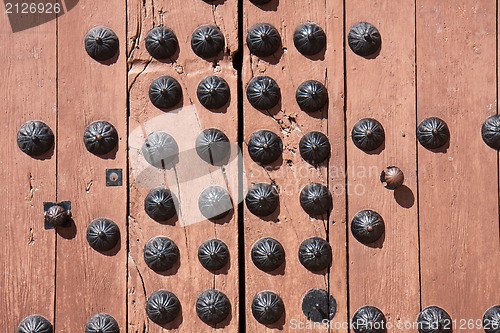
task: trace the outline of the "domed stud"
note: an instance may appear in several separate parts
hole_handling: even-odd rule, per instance
[[[430,306],[421,311],[417,319],[418,329],[419,333],[451,333],[453,324],[449,315],[446,311],[436,306]]]
[[[48,320],[41,316],[37,315],[32,315],[23,319],[19,325],[17,329],[17,333],[53,333],[53,326]]]
[[[251,0],[249,1],[256,5],[261,5],[266,4],[272,1],[270,0]]]
[[[359,22],[352,26],[348,34],[348,43],[352,51],[358,55],[363,56],[368,56],[373,54],[377,52],[381,45],[381,36],[378,30],[372,24],[365,22]]]
[[[381,174],[380,179],[387,189],[393,190],[397,188],[402,186],[404,181],[404,175],[402,171],[397,167],[393,166],[389,166],[384,169]]]
[[[144,206],[145,211],[149,217],[158,222],[167,221],[176,215],[176,209],[174,200],[171,191],[164,187],[156,187],[149,192],[145,199]]]
[[[151,294],[147,301],[146,306],[146,313],[149,319],[155,323],[159,325],[167,324],[173,321],[179,315],[181,308],[180,302],[176,296],[172,292],[164,290],[157,290]]]
[[[327,187],[321,184],[316,183],[312,183],[307,185],[301,190],[300,197],[300,203],[305,212],[311,215],[320,215],[328,213],[331,206],[331,195]]]
[[[63,225],[70,220],[71,216],[71,209],[70,202],[67,201],[56,204],[50,203],[44,203],[44,218],[46,223],[54,227],[58,227]]]
[[[483,329],[484,329],[486,333],[500,333],[500,306],[494,306],[492,307],[486,311],[483,317]]]
[[[277,208],[279,204],[279,196],[277,191],[272,185],[264,183],[258,183],[251,186],[246,195],[245,202],[249,211],[254,215],[262,217],[267,216],[273,213]]]
[[[355,215],[351,223],[351,231],[354,237],[360,242],[364,244],[370,244],[375,242],[381,237],[385,230],[385,226],[384,221],[380,215],[376,212],[372,210],[362,210]]]
[[[370,118],[365,118],[358,121],[353,127],[351,134],[353,142],[358,148],[362,150],[367,152],[375,150],[380,147],[383,143],[385,139],[385,132],[381,124],[377,120]]]
[[[229,300],[227,296],[222,292],[218,290],[213,289],[209,289],[201,293],[196,302],[196,312],[199,318],[205,323],[209,325],[215,325],[225,320],[229,314],[231,305]]]
[[[325,161],[328,157],[330,153],[330,144],[328,139],[323,133],[317,132],[309,132],[302,137],[299,143],[299,150],[300,154],[305,161],[313,165],[317,165]]]
[[[211,128],[205,130],[197,137],[195,145],[198,156],[207,163],[214,164],[221,162],[229,155],[230,151],[230,145],[228,137],[221,131],[217,129]]]
[[[191,45],[192,49],[196,55],[204,59],[212,58],[215,57],[224,49],[225,43],[224,37],[222,33],[217,27],[210,25],[201,26],[194,31],[191,38]]]
[[[262,238],[256,242],[252,248],[251,252],[251,256],[252,260],[256,267],[265,272],[270,272],[275,270],[281,266],[284,262],[285,258],[284,250],[281,244],[276,240],[272,238]]]
[[[500,150],[500,115],[493,115],[486,119],[482,126],[481,133],[484,142],[490,147],[497,150]]]
[[[332,320],[336,314],[337,306],[336,300],[324,290],[320,289],[312,289],[304,296],[302,304],[302,310],[307,319],[316,322],[320,322]]]
[[[149,96],[150,100],[154,106],[160,109],[170,109],[179,104],[182,98],[182,88],[176,79],[172,77],[168,76],[163,76],[154,80],[151,84],[149,88]]]
[[[355,333],[386,333],[386,319],[382,311],[377,308],[373,306],[365,306],[357,310],[352,319],[353,329]]]
[[[297,88],[296,93],[296,100],[301,110],[308,112],[312,112],[319,111],[326,103],[328,99],[328,94],[326,89],[324,85],[320,82],[313,80],[309,80],[304,82]]]
[[[262,165],[270,164],[278,160],[281,155],[283,150],[283,146],[281,138],[273,132],[266,130],[261,130],[252,134],[248,142],[248,151],[250,156],[253,161]]]
[[[225,243],[217,239],[210,239],[201,244],[198,250],[198,258],[202,266],[206,269],[210,271],[216,271],[226,266],[229,261],[229,249]]]
[[[112,151],[116,146],[118,142],[118,135],[116,130],[113,125],[106,121],[96,121],[89,125],[86,129],[83,136],[85,146],[87,150],[93,154],[98,155],[103,155],[108,153]]]
[[[40,156],[44,154],[50,150],[54,143],[54,135],[52,131],[49,126],[44,123],[40,121],[29,121],[21,126],[17,134],[17,143],[19,148],[25,153],[30,156]]]
[[[281,44],[281,39],[280,35],[278,31],[275,27],[270,24],[266,23],[258,23],[251,27],[248,32],[246,40],[247,45],[251,53],[259,57],[267,57],[273,55],[277,51]]]
[[[120,231],[118,227],[112,220],[105,218],[96,218],[88,225],[86,238],[89,244],[94,250],[101,252],[108,251],[112,249],[116,246],[119,241],[120,237]]]
[[[97,314],[90,319],[86,324],[85,333],[119,333],[120,331],[119,326],[116,320],[111,316],[107,314]]]
[[[149,31],[145,39],[145,43],[146,49],[151,56],[157,60],[161,60],[170,58],[174,55],[178,48],[178,42],[177,38],[175,34],[170,28],[162,26],[153,28]]]
[[[247,98],[249,102],[254,108],[262,110],[267,110],[275,107],[278,103],[281,97],[280,89],[278,85],[275,80],[269,77],[265,76],[259,76],[252,79],[248,85],[246,92]]]
[[[442,119],[435,117],[425,118],[418,126],[417,129],[417,136],[418,140],[422,146],[428,149],[436,149],[441,147],[445,145],[449,140],[450,135],[448,127],[446,123]]]
[[[228,191],[224,188],[219,186],[210,186],[203,191],[200,195],[198,202],[199,209],[203,216],[208,219],[213,219],[215,220],[224,218],[230,212],[233,207],[232,201]]]
[[[304,267],[311,271],[316,272],[321,271],[329,267],[331,263],[332,259],[332,250],[330,244],[326,241],[318,237],[314,237],[304,240],[301,244],[298,252],[299,260]]]
[[[114,31],[109,28],[102,26],[97,26],[88,31],[85,37],[85,41],[84,42],[86,51],[89,56],[98,61],[105,61],[110,59],[114,57],[118,51],[119,47],[119,41],[117,36]]]
[[[197,90],[197,95],[198,99],[202,105],[206,108],[210,110],[218,109],[224,106],[228,103],[230,95],[230,90],[229,86],[226,81],[222,78],[217,76],[210,76],[203,79],[199,84]]]
[[[177,262],[179,258],[179,251],[177,246],[173,241],[166,237],[155,237],[147,242],[144,248],[143,254],[144,260],[148,267],[154,271],[159,272],[163,272],[167,271],[173,267]]]
[[[283,317],[284,311],[284,304],[280,296],[272,292],[268,291],[262,291],[256,295],[253,299],[251,307],[254,318],[260,323],[264,325],[269,325],[275,323]]]
[[[173,137],[169,134],[164,132],[154,132],[149,134],[144,143],[142,147],[141,151],[146,161],[151,165],[157,168],[163,169],[178,158],[179,150],[177,143]]]
[[[325,47],[326,43],[326,37],[325,33],[321,27],[315,23],[310,22],[306,22],[299,25],[295,30],[293,38],[294,44],[297,50],[302,54],[306,56],[310,56],[314,55],[318,53]]]

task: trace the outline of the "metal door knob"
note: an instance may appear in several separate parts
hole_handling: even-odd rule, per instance
[[[381,182],[385,184],[385,187],[392,190],[402,186],[404,181],[404,175],[402,171],[397,167],[393,166],[389,166],[384,169],[381,174]]]
[[[71,205],[69,201],[66,201],[55,204],[53,203],[44,203],[44,207],[45,209],[44,214],[45,222],[54,227],[58,227],[63,225],[70,220],[71,216]]]

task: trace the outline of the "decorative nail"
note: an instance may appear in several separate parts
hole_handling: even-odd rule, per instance
[[[85,38],[85,49],[88,55],[94,59],[100,61],[105,61],[110,59],[114,57],[118,51],[119,47],[119,41],[117,36],[114,31],[109,28],[102,26],[97,26],[89,30]]]
[[[252,214],[262,217],[267,216],[273,213],[277,208],[279,204],[279,196],[277,191],[272,185],[264,183],[258,183],[251,186],[247,193],[245,200],[247,207]]]
[[[247,98],[249,102],[254,108],[262,110],[267,110],[275,107],[278,103],[281,97],[280,89],[278,85],[275,80],[267,76],[259,76],[252,79],[248,85],[246,92]]]
[[[283,146],[281,138],[273,132],[266,130],[261,130],[252,134],[248,142],[248,151],[250,156],[253,161],[262,165],[274,163],[281,155],[283,150]]]
[[[49,126],[44,123],[40,121],[29,121],[21,126],[17,134],[17,142],[18,146],[22,151],[28,155],[33,156],[40,156],[44,154],[51,149],[54,143],[54,135],[52,131]]]
[[[322,133],[313,131],[306,134],[302,137],[299,143],[299,148],[300,154],[305,161],[313,165],[317,165],[325,161],[328,157],[330,153],[330,144],[328,138]]]
[[[285,259],[285,255],[284,250],[281,244],[276,240],[272,238],[262,238],[255,243],[251,251],[251,256],[252,260],[256,267],[260,269],[265,272],[270,272],[277,269],[283,264]]]

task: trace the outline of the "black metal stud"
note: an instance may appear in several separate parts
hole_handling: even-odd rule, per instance
[[[201,193],[199,197],[198,204],[200,211],[205,218],[210,219],[221,219],[225,217],[230,212],[233,207],[232,201],[228,191],[224,188],[220,186],[210,186]]]
[[[144,143],[142,147],[141,151],[146,161],[151,165],[157,168],[163,169],[173,162],[178,158],[179,150],[177,143],[173,137],[169,134],[164,132],[154,132],[149,134]]]
[[[337,307],[337,303],[333,296],[329,295],[327,291],[320,289],[312,289],[304,296],[302,304],[302,310],[307,319],[316,322],[322,322],[325,320],[332,320],[336,313]]]
[[[143,254],[145,262],[149,268],[157,272],[164,272],[172,268],[177,262],[179,258],[179,251],[177,246],[173,241],[166,237],[155,237],[147,242],[144,248]]]
[[[275,293],[268,291],[262,291],[256,295],[253,299],[251,307],[253,316],[258,322],[262,324],[267,325],[275,323],[283,316],[284,312],[284,304],[280,296]]]
[[[97,121],[90,124],[86,129],[83,136],[85,146],[88,151],[96,155],[103,155],[108,153],[112,151],[116,146],[118,142],[118,135],[116,130],[113,125],[106,121]]]
[[[306,134],[302,137],[299,143],[299,150],[300,154],[305,161],[311,164],[316,165],[321,163],[327,159],[330,153],[330,144],[328,138],[322,133],[313,131]]]
[[[85,37],[85,49],[88,55],[94,59],[100,61],[105,61],[110,59],[114,57],[118,51],[119,47],[119,41],[117,36],[114,31],[109,28],[102,26],[97,26],[88,31],[87,35]]]
[[[198,316],[201,320],[207,324],[212,325],[218,324],[226,319],[229,314],[230,310],[230,302],[227,296],[222,292],[218,290],[212,289],[208,289],[203,292],[198,298],[196,302],[196,312]]]
[[[328,99],[328,93],[325,87],[321,82],[313,80],[309,80],[304,82],[297,88],[296,93],[296,100],[298,104],[301,109],[307,112],[312,112],[319,111],[326,103]]]
[[[197,137],[195,145],[196,147],[196,151],[200,158],[206,162],[212,164],[218,163],[222,161],[229,155],[230,151],[230,145],[228,137],[220,130],[214,128],[210,128],[205,130]]]
[[[199,84],[197,90],[197,95],[198,99],[202,105],[208,109],[212,110],[220,108],[227,104],[229,100],[230,94],[230,90],[229,86],[226,81],[222,78],[217,76],[210,76],[203,79]]]
[[[381,43],[381,36],[378,30],[372,24],[365,22],[360,22],[352,26],[349,32],[348,37],[348,43],[352,51],[357,54],[361,56],[367,56],[371,55],[375,53],[379,50]]]
[[[382,183],[384,183],[386,188],[393,190],[403,185],[404,179],[404,175],[402,171],[397,167],[393,166],[388,166],[390,167],[387,167],[382,171],[380,179]]]
[[[92,221],[88,226],[87,231],[87,240],[90,246],[97,251],[101,252],[110,250],[114,248],[117,244],[120,238],[120,231],[118,227],[112,220],[105,218],[97,218]]]
[[[326,36],[323,30],[320,26],[315,23],[311,22],[306,22],[299,25],[295,30],[293,38],[294,44],[298,51],[303,55],[310,56],[318,53],[325,47],[326,43]]]
[[[179,104],[182,98],[182,88],[177,80],[172,77],[168,76],[161,76],[152,82],[149,88],[149,97],[152,104],[158,108],[163,109],[170,109]]]
[[[116,320],[111,316],[107,314],[97,314],[90,319],[86,324],[85,333],[119,333],[120,331],[119,326]]]
[[[178,42],[177,38],[175,34],[170,28],[162,26],[153,28],[149,31],[145,39],[145,45],[148,52],[152,57],[159,60],[171,58],[174,55],[178,48]]]
[[[45,222],[52,226],[56,227],[61,226],[67,222],[71,218],[71,214],[70,205],[68,202],[64,202],[57,204],[53,204],[48,207],[47,208],[44,213]]]
[[[281,155],[283,150],[283,146],[281,138],[273,132],[266,130],[261,130],[252,134],[248,142],[248,150],[249,154],[253,161],[262,165],[272,163],[276,161]]]
[[[486,311],[483,317],[483,329],[484,329],[486,333],[500,333],[500,306],[494,306],[492,307]]]
[[[264,183],[258,183],[251,186],[247,193],[245,200],[247,207],[251,213],[257,216],[267,216],[273,213],[277,208],[279,204],[279,196],[276,190],[272,185]]]
[[[226,266],[229,261],[229,250],[226,244],[220,240],[216,239],[210,239],[201,244],[198,250],[198,258],[202,266],[206,269],[210,271],[216,271]]]
[[[17,329],[17,333],[53,333],[53,326],[48,320],[41,316],[37,315],[32,315],[23,319],[19,325]]]
[[[252,79],[248,85],[246,92],[247,98],[249,102],[253,107],[261,110],[265,110],[270,109],[277,105],[281,97],[280,89],[278,85],[275,80],[267,76],[259,76]]]
[[[425,118],[418,126],[417,129],[417,136],[418,140],[422,146],[428,149],[436,149],[441,147],[445,145],[449,140],[450,135],[448,127],[446,123],[442,119],[435,117]]]
[[[285,255],[284,250],[281,244],[276,240],[272,238],[262,238],[256,242],[252,248],[251,252],[251,256],[252,260],[256,267],[260,269],[265,272],[269,272],[274,270],[278,268],[283,264],[285,259]]]
[[[144,206],[145,211],[149,217],[158,222],[166,221],[172,218],[176,213],[176,209],[174,200],[171,191],[164,187],[156,187],[149,192],[145,199]]]
[[[449,315],[446,311],[436,306],[430,306],[421,311],[417,319],[418,329],[419,333],[451,333],[453,324]]]
[[[33,156],[40,156],[46,153],[53,146],[54,142],[54,135],[52,131],[49,126],[44,123],[40,121],[29,121],[21,126],[17,134],[17,142],[18,146],[22,151],[28,155]]]
[[[385,132],[381,124],[377,120],[370,118],[365,118],[358,121],[353,127],[351,134],[353,142],[358,148],[364,151],[371,151],[375,150],[380,147],[383,143],[385,139]]]
[[[484,142],[490,147],[499,151],[500,147],[500,115],[493,115],[486,119],[482,126],[481,133]]]
[[[327,187],[321,184],[317,183],[310,183],[304,187],[301,191],[300,196],[300,203],[305,212],[311,215],[319,215],[327,213],[331,206],[331,195]]]
[[[278,31],[275,27],[270,24],[266,23],[258,23],[250,28],[247,35],[246,40],[247,45],[251,53],[259,57],[265,57],[270,56],[277,51],[281,44],[281,39],[280,35]]]
[[[181,308],[180,303],[176,295],[169,291],[163,290],[157,290],[151,294],[147,301],[146,306],[146,313],[149,319],[155,323],[159,325],[163,325],[171,322],[179,315]]]
[[[352,319],[352,323],[353,327],[355,333],[384,333],[386,330],[386,319],[382,311],[377,308],[373,306],[365,306],[357,310]]]
[[[364,244],[368,244],[372,243],[376,241],[381,237],[385,230],[385,226],[384,221],[380,215],[376,212],[372,210],[362,210],[355,215],[351,223],[351,231],[354,237],[360,242]]]
[[[299,260],[304,267],[311,271],[321,271],[329,267],[331,263],[332,259],[332,251],[331,247],[329,243],[323,239],[316,237],[315,237],[304,240],[301,244],[298,251]]]
[[[191,39],[191,46],[194,53],[200,57],[205,59],[212,58],[216,56],[224,49],[225,43],[224,37],[221,31],[217,27],[210,25],[205,25],[196,29],[193,33]]]

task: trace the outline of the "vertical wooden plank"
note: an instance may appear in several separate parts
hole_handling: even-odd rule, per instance
[[[197,0],[178,0],[161,3],[149,0],[143,1],[128,0],[128,65],[130,113],[130,207],[129,226],[130,238],[128,300],[129,328],[131,332],[157,332],[169,330],[176,332],[212,331],[218,328],[228,332],[237,332],[239,323],[238,258],[238,239],[237,208],[226,218],[215,223],[200,216],[198,205],[198,198],[202,190],[211,185],[226,187],[231,194],[235,208],[237,204],[237,161],[234,154],[223,170],[219,167],[210,167],[198,157],[194,149],[196,137],[203,129],[214,128],[222,130],[235,148],[237,141],[238,108],[237,99],[237,74],[232,65],[234,54],[238,49],[237,0],[230,0],[213,4]],[[178,144],[180,150],[178,161],[162,170],[154,168],[145,161],[141,151],[146,136],[155,131],[163,131],[172,135]],[[151,270],[143,261],[143,248],[150,239],[157,236],[165,236],[174,241],[179,248],[180,264],[168,272],[159,274]],[[196,300],[201,293],[210,288],[218,289],[227,295],[231,303],[231,312],[227,320],[213,328],[202,322],[197,316],[195,309]],[[218,26],[225,37],[226,49],[213,63],[195,56],[190,44],[192,32],[198,27],[207,24]],[[161,289],[169,290],[177,296],[182,308],[180,316],[171,323],[161,327],[148,319],[145,312],[146,299],[155,291]],[[179,213],[173,220],[161,224],[153,220],[144,212],[144,200],[149,191],[156,186],[167,186],[179,200]],[[195,92],[201,79],[215,74],[225,79],[230,87],[231,95],[229,104],[218,112],[208,110],[199,103]],[[173,76],[182,86],[183,100],[174,110],[162,111],[151,104],[147,92],[152,81],[163,75]],[[176,35],[179,43],[179,51],[170,60],[160,61],[154,59],[147,53],[144,41],[150,29],[162,25],[171,28]],[[226,268],[213,273],[202,267],[197,256],[199,246],[205,241],[214,238],[220,239],[229,247],[230,262]]]
[[[456,322],[455,332],[466,331],[467,327],[462,325],[464,320],[474,319],[474,330],[480,330],[475,321],[481,318],[488,308],[499,303],[498,284],[499,269],[497,264],[500,260],[499,237],[498,187],[497,153],[483,143],[481,136],[481,126],[486,118],[496,113],[497,103],[496,56],[496,2],[467,0],[459,3],[437,3],[425,0],[418,0],[417,5],[417,55],[418,121],[433,116],[441,118],[448,124],[451,139],[448,145],[437,151],[430,151],[419,145],[418,155],[421,256],[422,292],[422,307],[436,305],[445,309]]]
[[[86,322],[97,313],[107,313],[116,319],[122,331],[126,331],[126,246],[127,235],[126,210],[127,190],[126,177],[123,186],[106,187],[106,169],[127,169],[126,157],[127,135],[125,29],[125,0],[87,1],[78,3],[73,9],[58,19],[58,76],[59,84],[58,99],[59,103],[58,162],[58,200],[71,200],[74,228],[60,228],[57,237],[56,308],[56,331],[61,332],[76,332],[84,330]],[[118,58],[105,64],[95,61],[87,55],[84,46],[85,35],[92,28],[100,25],[107,26],[115,32],[120,41]],[[88,125],[97,120],[107,121],[114,125],[118,133],[119,141],[117,150],[103,156],[96,156],[87,151],[83,142],[83,133]],[[86,239],[87,226],[94,219],[101,217],[109,218],[119,226],[121,237],[118,246],[106,253],[100,253],[91,248]]]
[[[377,27],[382,37],[382,45],[379,53],[367,58],[361,57],[346,48],[347,144],[348,213],[349,223],[357,212],[368,208],[378,212],[385,220],[385,233],[378,242],[366,246],[356,240],[349,229],[349,289],[351,318],[360,307],[369,305],[378,307],[385,315],[388,323],[388,331],[398,331],[402,322],[413,322],[419,311],[419,268],[417,195],[415,132],[415,31],[414,20],[415,10],[413,1],[406,0],[397,2],[364,1],[346,4],[346,35],[356,22],[368,22]],[[378,150],[368,153],[362,151],[353,144],[351,133],[354,124],[362,118],[373,118],[381,123],[385,131],[385,142]],[[398,166],[405,175],[405,186],[394,191],[384,188],[380,181],[381,171],[388,166]]]
[[[36,27],[13,33],[7,15],[2,8],[0,15],[0,57],[3,61],[0,70],[5,85],[0,91],[0,95],[3,105],[0,115],[0,126],[3,137],[0,147],[0,188],[4,201],[0,210],[3,221],[0,264],[3,274],[0,275],[0,295],[2,302],[0,321],[5,331],[14,332],[22,319],[30,314],[40,314],[53,323],[54,310],[55,233],[51,230],[44,230],[43,201],[56,201],[56,162],[54,149],[40,158],[33,158],[25,154],[18,148],[16,140],[18,129],[28,120],[39,120],[45,122],[56,133],[57,126],[56,121],[57,112],[56,103],[56,22],[52,21],[38,26],[37,16],[23,15],[17,19],[26,20],[25,25]]]

